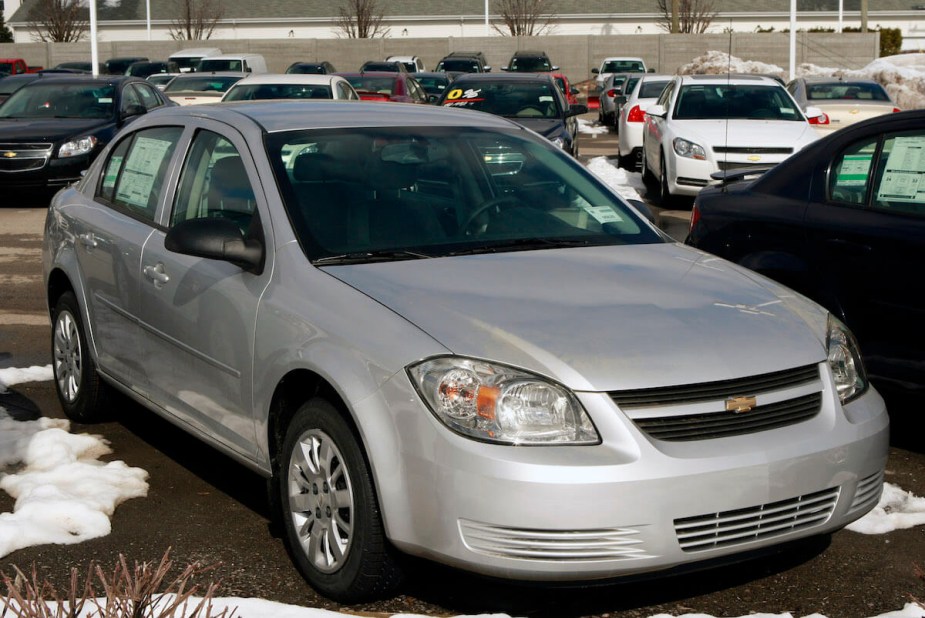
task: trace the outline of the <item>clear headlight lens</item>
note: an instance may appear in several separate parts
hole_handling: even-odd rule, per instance
[[[550,141],[554,144],[561,149],[565,149],[565,142],[564,138],[560,137],[556,137],[551,140]]]
[[[675,138],[673,141],[673,146],[675,153],[679,156],[699,160],[705,160],[705,151],[700,145],[681,138]]]
[[[868,389],[868,382],[858,346],[852,334],[845,325],[833,316],[829,314],[827,329],[827,359],[833,375],[837,392],[840,400],[843,404],[863,394]]]
[[[58,157],[63,158],[71,157],[89,153],[96,147],[98,140],[95,136],[85,136],[68,141],[59,148]]]
[[[572,393],[563,387],[540,377],[511,368],[473,359],[454,357],[441,357],[428,360],[408,368],[408,373],[423,399],[439,420],[453,430],[465,436],[495,443],[523,445],[550,444],[599,444],[600,439],[589,417]]]

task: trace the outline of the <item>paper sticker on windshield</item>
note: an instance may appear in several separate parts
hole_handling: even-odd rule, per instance
[[[105,104],[111,104],[114,100],[110,97],[102,97],[98,99],[98,103]]]
[[[868,154],[860,154],[856,155],[846,155],[843,160],[837,175],[836,182],[836,186],[841,187],[859,186],[861,187],[865,186],[868,177],[872,159],[872,155]]]
[[[543,95],[539,97],[539,102],[544,103],[549,103],[553,101],[553,97],[548,95]]]
[[[601,224],[612,223],[621,223],[625,220],[609,206],[593,206],[587,205],[582,207],[587,213]]]
[[[117,192],[116,198],[124,203],[142,208],[147,207],[159,169],[172,144],[170,141],[138,136],[126,161]]]
[[[896,137],[887,162],[877,197],[880,200],[906,202],[925,203],[925,136]]]

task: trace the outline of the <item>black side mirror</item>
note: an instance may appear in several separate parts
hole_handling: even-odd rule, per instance
[[[581,104],[572,104],[566,111],[566,117],[576,116],[588,113],[588,109],[587,105]]]
[[[249,272],[260,274],[263,269],[265,255],[263,243],[256,238],[245,237],[238,224],[228,219],[210,218],[202,218],[183,221],[170,228],[165,238],[165,248],[172,252],[210,259],[226,261],[236,265]]]
[[[141,115],[147,113],[147,109],[143,105],[137,104],[132,104],[125,107],[121,113],[121,117],[123,120],[129,118]]]

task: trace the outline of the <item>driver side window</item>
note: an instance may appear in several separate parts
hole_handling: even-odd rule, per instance
[[[879,139],[873,138],[856,143],[851,146],[838,157],[832,167],[829,183],[829,198],[833,201],[862,207],[867,201],[866,197],[873,167],[873,161]]]
[[[248,228],[256,206],[255,195],[239,152],[231,142],[217,133],[202,130],[195,137],[180,175],[180,184],[171,218],[171,226],[188,219],[207,218],[223,218],[232,220],[245,232]]]

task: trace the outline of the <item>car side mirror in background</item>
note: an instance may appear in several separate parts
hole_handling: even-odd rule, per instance
[[[550,70],[553,71],[557,71],[561,68],[558,66],[552,66]]]
[[[137,104],[128,105],[121,113],[121,117],[123,120],[129,118],[141,115],[147,113],[147,109],[143,105]]]
[[[599,74],[600,72],[598,68],[592,68],[591,72],[593,73],[591,74]]]
[[[818,118],[824,115],[824,113],[822,109],[818,107],[814,106],[808,106],[804,112],[807,118]]]
[[[646,109],[645,113],[646,115],[664,118],[667,115],[667,111],[664,106],[655,104],[653,104]]]
[[[566,117],[576,116],[588,113],[588,109],[587,105],[581,104],[572,104],[566,111]]]
[[[580,94],[580,90],[579,89],[575,87],[571,87],[570,89],[570,93],[574,95],[576,95]]]
[[[650,68],[646,70],[648,71],[646,72],[651,73],[655,73],[655,69],[654,68]]]

